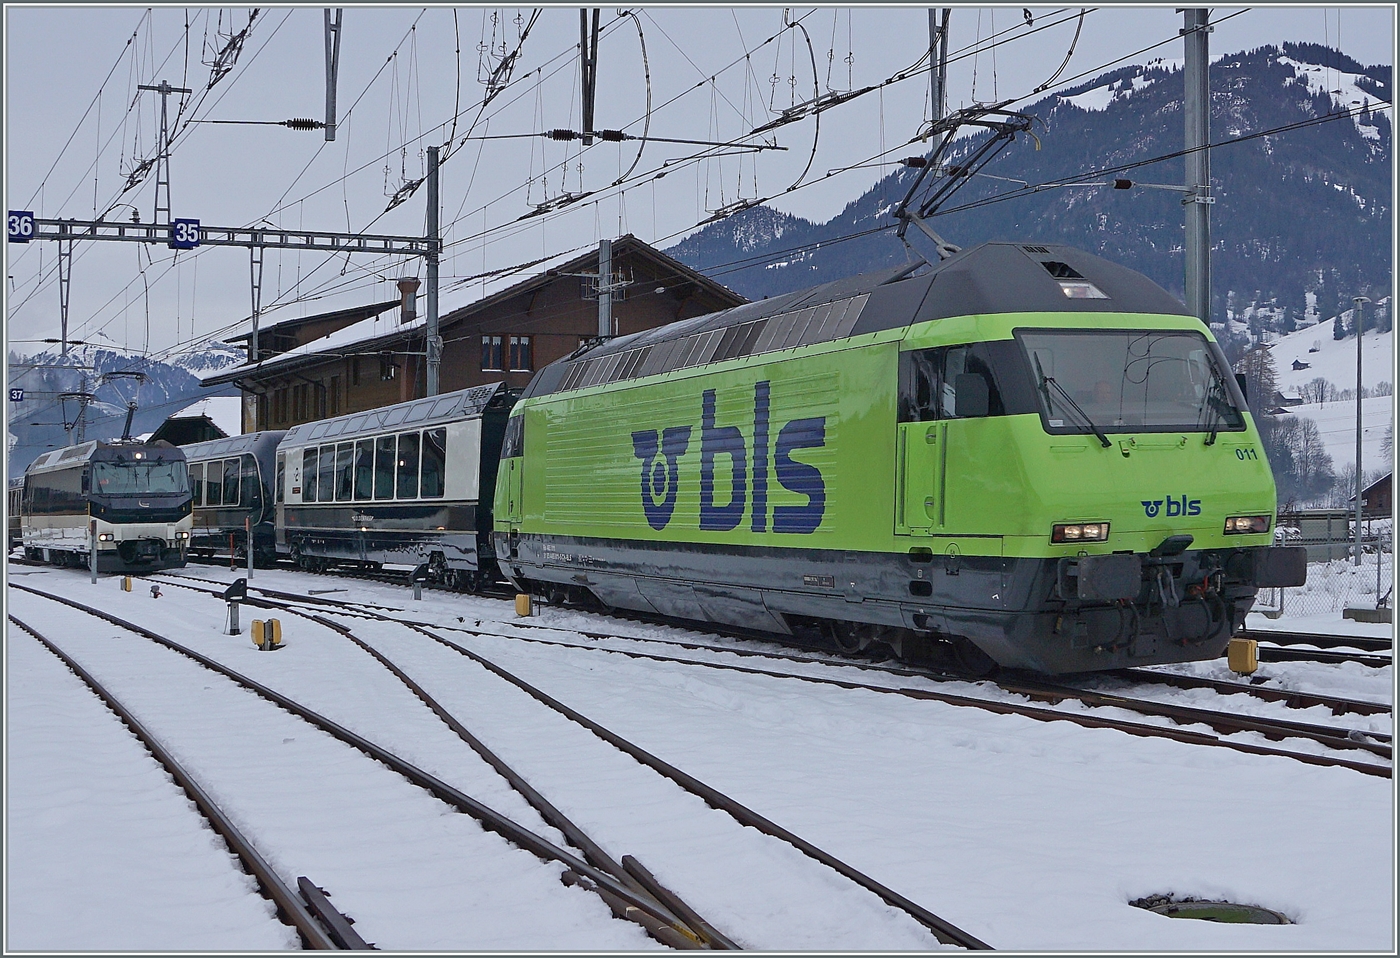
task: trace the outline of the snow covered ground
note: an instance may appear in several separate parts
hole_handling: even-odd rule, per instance
[[[1079,951],[1386,951],[1395,949],[1393,781],[1296,762],[860,691],[494,637],[450,634],[543,690],[843,859],[1000,950]],[[11,589],[9,609],[103,671],[145,719],[159,725],[285,878],[308,873],[380,948],[651,950],[660,947],[588,895],[558,884],[558,869],[509,846],[376,764],[146,641]],[[277,949],[295,944],[180,793],[87,690],[28,634],[7,629],[7,949]],[[679,798],[569,725],[441,647],[411,643],[397,626],[354,623],[355,629],[431,684],[430,691],[618,857],[632,852],[740,944],[767,950],[929,950],[938,944],[923,928],[806,858],[747,836],[743,859],[726,816]],[[335,632],[283,613],[286,649],[261,654],[243,637],[222,635],[223,604],[177,588],[120,593],[116,579],[12,565],[12,581],[57,591],[139,621],[305,701],[551,838],[546,826],[403,688]],[[419,603],[402,587],[259,569],[252,585],[296,591],[348,587],[333,596],[403,608],[422,621],[511,633],[511,603],[428,592]],[[1282,686],[1393,702],[1394,670],[1291,663],[1261,666],[1260,676]],[[1276,927],[1173,920],[1127,905],[1153,893],[1227,899],[1283,911],[1295,924]],[[546,607],[533,620],[587,645],[579,629],[671,640],[688,632]],[[1338,612],[1324,623],[1260,620],[1256,626],[1389,635],[1389,627],[1343,623]],[[81,921],[55,903],[61,895],[84,903]],[[1181,668],[1228,678],[1221,661]],[[188,573],[228,582],[229,569],[191,568]],[[755,862],[750,873],[734,874],[734,861]],[[548,756],[577,754],[571,766]]]

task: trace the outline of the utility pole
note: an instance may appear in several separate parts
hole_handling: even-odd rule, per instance
[[[941,26],[938,21],[940,10],[931,7],[928,12],[929,21],[930,79],[931,120],[935,123],[942,119],[946,111],[946,82],[948,27],[951,10],[946,8],[941,11]]]
[[[1209,34],[1213,29],[1208,23],[1209,10],[1205,9],[1185,9],[1182,34],[1185,38],[1184,92],[1185,140],[1185,186],[1189,192],[1182,202],[1185,207],[1185,285],[1188,310],[1209,326],[1211,305],[1210,237],[1209,207],[1215,200],[1210,194],[1209,135],[1210,103],[1209,80]]]
[[[442,350],[442,339],[439,332],[438,300],[440,244],[439,227],[439,146],[431,146],[427,148],[428,160],[427,183],[427,237],[429,248],[426,257],[426,340],[427,363],[426,392],[428,396],[439,395],[439,374]]]
[[[613,336],[612,319],[612,239],[601,239],[599,249],[598,287],[599,295],[598,320],[598,336],[601,341],[609,339]]]
[[[594,8],[592,17],[591,46],[589,33],[587,9],[580,9],[581,37],[580,45],[582,89],[582,140],[584,147],[593,143],[596,86],[597,54],[600,24],[600,9]]]
[[[158,85],[138,85],[138,89],[158,92],[161,96],[161,113],[160,142],[157,158],[154,224],[169,224],[171,217],[170,183],[169,172],[169,147],[167,113],[168,95],[173,92],[184,93],[192,93],[191,89],[171,87],[166,80],[161,80]],[[164,204],[162,207],[162,189],[164,194]]]
[[[1365,296],[1354,296],[1353,324],[1356,330],[1357,339],[1356,374],[1356,466],[1355,501],[1354,566],[1360,566],[1361,562],[1362,499],[1363,483],[1362,454],[1362,338],[1364,327],[1362,307],[1371,301]],[[1378,550],[1376,562],[1380,562],[1380,555]]]
[[[325,141],[334,141],[336,129],[336,97],[341,24],[343,9],[335,8],[333,20],[331,9],[327,8],[324,11],[325,30],[326,84]]]
[[[60,299],[61,351],[62,362],[66,363],[69,351],[68,332],[69,309],[71,288],[72,238],[58,240],[58,274]]]

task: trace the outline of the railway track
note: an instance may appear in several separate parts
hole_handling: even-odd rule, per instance
[[[1109,727],[1140,736],[1161,737],[1261,754],[1279,755],[1310,764],[1340,766],[1371,775],[1391,776],[1391,767],[1372,761],[1357,761],[1332,754],[1322,754],[1248,743],[1221,737],[1243,732],[1255,732],[1273,743],[1295,738],[1308,740],[1335,752],[1365,751],[1388,763],[1392,757],[1390,736],[1380,733],[1161,703],[1026,677],[1002,677],[995,685],[1000,691],[1054,706],[1071,699],[1093,708],[1113,708],[1172,722],[1171,726],[1123,720],[999,700],[827,678],[770,668],[752,668],[696,659],[608,649],[643,658],[862,688],[1023,715],[1042,721],[1064,720],[1091,727]],[[674,645],[693,651],[720,652],[784,663],[812,663],[878,673],[897,678],[919,677],[937,682],[968,681],[929,670],[837,660],[824,660],[793,653],[740,650],[672,640],[645,639],[640,641]],[[526,641],[586,648],[598,648],[571,642],[518,635],[520,630],[545,630],[535,625],[511,624],[512,636]],[[1326,704],[1336,713],[1365,708],[1361,703],[1315,697],[1309,704]],[[507,634],[479,628],[436,626],[438,630],[486,636]],[[607,633],[577,633],[597,641],[627,638]],[[1181,726],[1206,725],[1218,735],[1207,735]],[[1255,687],[1240,682],[1236,691],[1247,695]],[[305,602],[307,598],[284,593],[288,602]],[[433,628],[423,623],[407,622],[412,628]],[[340,604],[317,596],[318,604]]]
[[[305,606],[326,607],[332,600],[310,601],[299,595],[296,603],[249,595],[248,605],[278,609],[304,617],[345,637],[390,672],[490,764],[576,847],[582,846],[581,857],[520,833],[520,826],[490,819],[483,808],[472,809],[466,796],[354,734],[267,687],[240,676],[247,687],[284,708],[310,720],[392,768],[536,854],[568,865],[564,881],[599,893],[619,916],[639,920],[653,936],[674,947],[737,947],[661,884],[631,855],[616,861],[553,808],[521,775],[509,767],[451,715],[447,708],[378,648],[378,643],[356,634],[351,628]],[[792,833],[786,831],[722,793],[672,767],[578,713],[544,695],[497,666],[419,626],[403,623],[389,616],[353,612],[352,622],[372,618],[379,624],[411,631],[472,661],[606,741],[617,750],[650,767],[738,821],[792,845],[919,921],[943,943],[986,949],[984,943]],[[237,674],[210,659],[130,623],[63,598],[46,596],[128,628],[230,677]],[[164,582],[217,597],[223,586],[208,589],[167,573]],[[38,590],[22,587],[26,591],[46,595]]]
[[[296,929],[304,948],[316,950],[359,950],[371,948],[353,929],[347,918],[332,907],[322,890],[301,876],[298,884],[305,883],[301,898],[280,878],[257,849],[198,781],[118,698],[56,643],[33,626],[10,614],[8,620],[31,636],[56,657],[103,702],[192,801],[211,829],[220,836],[248,873],[255,878],[263,896],[274,903],[280,920]]]
[[[1266,642],[1277,646],[1288,647],[1304,645],[1324,649],[1346,648],[1367,652],[1393,651],[1393,639],[1389,637],[1323,635],[1285,631],[1263,630],[1248,630],[1240,633],[1241,637],[1254,639],[1262,643]]]

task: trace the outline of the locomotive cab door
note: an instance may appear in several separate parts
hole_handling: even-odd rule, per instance
[[[523,479],[523,459],[519,456],[501,461],[505,470],[506,490],[506,514],[505,518],[508,523],[518,526],[522,519],[523,512],[522,505]]]
[[[896,451],[895,532],[900,535],[935,536],[958,530],[957,502],[951,503],[954,514],[950,514],[948,476],[959,476],[970,450],[968,431],[971,421],[1000,411],[1000,398],[993,385],[991,368],[976,344],[903,352],[900,358],[899,418]]]

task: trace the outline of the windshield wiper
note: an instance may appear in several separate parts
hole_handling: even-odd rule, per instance
[[[1217,377],[1206,397],[1205,406],[1212,414],[1209,434],[1204,444],[1209,447],[1215,443],[1221,425],[1226,417],[1226,413],[1235,411],[1234,406],[1226,401],[1222,382]]]
[[[1047,412],[1053,407],[1047,386],[1053,386],[1066,402],[1089,427],[1100,441],[1104,448],[1110,448],[1112,444],[1105,434],[1088,414],[1083,410],[1066,390],[1056,382],[1054,378],[1046,376],[1041,365],[1039,357],[1035,355],[1035,363],[1040,382],[1040,387],[1047,404]]]

